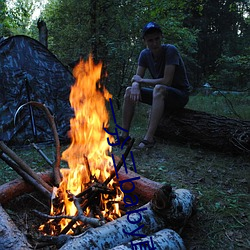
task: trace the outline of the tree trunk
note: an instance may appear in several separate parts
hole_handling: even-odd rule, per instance
[[[13,222],[5,211],[0,204],[0,249],[11,250],[25,250],[32,249],[27,240],[24,236],[17,228]]]
[[[48,30],[45,22],[39,18],[37,22],[37,27],[39,30],[39,42],[43,44],[47,49],[48,45]]]
[[[186,109],[184,109],[176,113],[164,116],[161,121],[158,127],[155,136],[168,140],[173,140],[186,143],[190,143],[192,145],[200,144],[208,148],[214,149],[225,152],[246,153],[250,153],[250,121],[246,121],[214,115],[203,112]]]

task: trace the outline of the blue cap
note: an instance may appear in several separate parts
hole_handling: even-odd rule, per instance
[[[149,30],[157,30],[161,32],[162,33],[161,27],[157,24],[154,22],[151,22],[147,23],[144,27],[142,31],[142,35],[143,39],[145,35]]]

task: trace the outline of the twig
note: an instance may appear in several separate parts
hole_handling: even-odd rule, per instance
[[[18,166],[20,166],[25,173],[29,175],[46,189],[51,193],[52,193],[52,187],[49,185],[38,176],[23,160],[16,155],[14,151],[12,151],[9,147],[5,145],[3,141],[0,141],[0,149],[9,157],[14,161],[16,162]]]
[[[134,143],[135,139],[133,138],[132,138],[124,153],[124,159],[125,161]],[[109,177],[104,181],[103,185],[107,185],[115,176],[116,175],[116,171],[112,171]],[[124,163],[125,162],[121,159],[123,158],[121,158],[116,167],[117,172],[118,172]]]
[[[0,158],[5,162],[21,176],[25,181],[33,186],[39,191],[46,197],[49,199],[51,195],[51,193],[42,185],[33,178],[21,168],[13,161],[7,157],[7,155],[2,152],[0,154]]]

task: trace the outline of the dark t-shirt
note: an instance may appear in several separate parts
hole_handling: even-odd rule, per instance
[[[153,58],[151,51],[147,48],[141,51],[138,61],[138,65],[148,69],[153,79],[161,78],[164,77],[164,73],[165,65],[174,65],[176,66],[172,84],[171,86],[178,89],[185,90],[189,90],[190,88],[190,84],[188,80],[184,63],[177,49],[174,45],[168,44],[163,44],[162,47],[164,50],[164,54],[163,52],[156,62]]]

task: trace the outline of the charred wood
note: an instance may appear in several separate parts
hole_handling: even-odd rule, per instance
[[[129,211],[126,215],[102,226],[97,228],[92,228],[80,235],[70,239],[62,246],[61,250],[78,249],[109,249],[121,244],[128,243],[128,242],[151,234],[168,227],[175,227],[175,229],[179,229],[185,224],[187,220],[192,214],[192,209],[195,204],[195,196],[190,191],[183,189],[173,192],[169,187],[166,192],[165,187],[160,190],[160,194],[155,195],[152,201],[143,206],[139,209]],[[174,216],[173,223],[168,217]],[[178,222],[178,225],[173,225],[174,222]]]

